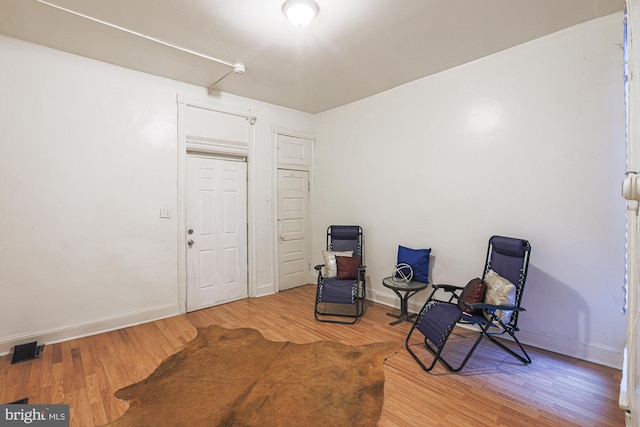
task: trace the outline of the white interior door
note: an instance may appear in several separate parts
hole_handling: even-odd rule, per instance
[[[204,156],[187,155],[187,195],[186,199],[187,251],[187,311],[192,311],[222,303],[248,297],[247,278],[247,171],[245,162],[219,159]]]
[[[284,290],[303,285],[308,284],[310,268],[308,226],[309,173],[305,171],[299,171],[278,169],[278,205],[279,261],[278,269],[279,273],[279,290]]]

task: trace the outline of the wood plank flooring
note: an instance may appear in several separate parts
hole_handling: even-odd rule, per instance
[[[112,395],[118,389],[141,380],[150,374],[164,358],[178,351],[198,334],[196,328],[215,324],[229,328],[249,327],[259,330],[267,339],[300,343],[329,340],[355,345],[383,341],[403,342],[411,324],[407,322],[394,326],[389,326],[388,307],[369,302],[364,318],[357,325],[340,325],[316,322],[313,316],[315,286],[309,285],[265,297],[239,301],[179,316],[89,337],[46,346],[40,359],[11,365],[11,355],[0,357],[0,402],[5,404],[28,396],[30,403],[70,403],[71,425],[84,427],[103,424],[122,415],[129,406]],[[617,403],[621,371],[532,348],[529,352],[534,363],[525,366],[487,341],[479,349],[461,373],[451,374],[439,365],[429,374],[422,371],[404,348],[385,362],[385,402],[379,426],[624,426],[624,416]],[[454,348],[468,341],[468,331],[459,329],[448,345]]]

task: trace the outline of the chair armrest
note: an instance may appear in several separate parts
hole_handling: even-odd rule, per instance
[[[476,303],[472,304],[465,302],[466,306],[473,310],[477,309],[495,311],[495,310],[512,311],[527,311],[523,307],[519,307],[510,305],[495,305],[484,303]]]
[[[442,289],[443,291],[450,292],[454,292],[458,290],[462,290],[465,288],[460,286],[445,284],[432,284],[432,289],[436,290],[438,289]]]
[[[443,301],[443,296],[446,298],[448,295],[448,301],[445,302],[453,303],[458,300],[459,296],[458,291],[462,291],[464,288],[456,285],[444,284],[432,284],[432,291],[430,297],[429,295],[429,300],[434,299]],[[444,295],[441,295],[437,298],[435,298],[436,293],[440,290],[444,291]]]
[[[318,277],[318,284],[319,282],[324,280],[324,277],[322,273],[322,269],[324,266],[324,264],[320,264],[318,265],[317,265],[313,268],[317,271]]]

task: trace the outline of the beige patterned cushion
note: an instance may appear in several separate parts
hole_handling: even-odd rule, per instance
[[[496,305],[515,305],[515,293],[516,289],[515,285],[492,270],[490,270],[485,274],[484,281],[487,287],[485,297],[485,303]],[[504,323],[509,322],[512,312],[511,310],[496,310],[496,315],[501,318]]]

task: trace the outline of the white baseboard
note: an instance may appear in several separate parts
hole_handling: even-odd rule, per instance
[[[398,297],[391,291],[386,292],[382,292],[374,290],[367,290],[367,298],[377,303],[398,309],[400,306],[400,302]],[[416,295],[416,300],[409,299],[408,304],[409,312],[414,313],[418,312],[424,304],[425,297],[420,298],[420,296]]]
[[[261,297],[269,295],[275,294],[275,286],[272,282],[267,284],[260,285],[255,289],[255,293],[254,297],[258,298]]]
[[[29,334],[11,336],[0,339],[0,355],[8,354],[14,346],[38,340],[38,344],[50,344],[88,336],[162,319],[180,314],[176,304],[174,304],[121,315],[84,324],[55,329],[41,331]]]
[[[41,331],[31,334],[11,336],[0,340],[0,355],[8,354],[13,346],[35,341],[43,344],[50,344],[97,334],[173,316],[180,314],[177,305],[169,305],[122,315],[85,324],[56,329]],[[534,331],[521,330],[518,334],[518,338],[524,344],[617,369],[622,369],[623,359],[623,354],[615,349],[609,347],[586,344],[545,333]],[[390,307],[399,308],[399,299],[394,293],[370,290],[367,296],[370,300]],[[423,305],[423,301],[413,301],[409,300],[409,312],[418,312]],[[258,297],[273,293],[273,289],[266,288],[258,290]]]
[[[622,369],[623,357],[623,353],[613,348],[594,344],[587,344],[550,334],[537,331],[525,330],[520,330],[517,335],[518,339],[524,344],[583,360],[617,369]],[[371,290],[367,296],[373,301],[390,307],[399,308],[399,299],[395,294]],[[419,311],[424,303],[424,299],[416,299],[416,301],[409,300],[409,312],[415,313]]]
[[[527,330],[520,329],[517,336],[522,343],[575,358],[621,370],[623,362],[623,353],[613,348],[601,345],[593,344],[587,344],[563,337],[537,331]]]

